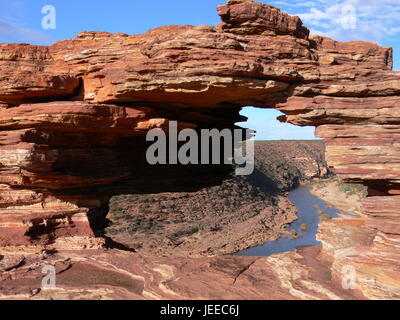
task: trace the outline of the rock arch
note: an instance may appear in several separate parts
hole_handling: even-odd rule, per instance
[[[16,246],[67,248],[97,247],[103,243],[103,239],[94,237],[106,215],[110,195],[126,192],[144,192],[188,190],[218,183],[230,173],[230,167],[147,167],[144,160],[144,137],[148,129],[165,126],[168,120],[177,120],[181,127],[215,128],[233,128],[241,118],[239,111],[244,106],[250,105],[262,108],[276,108],[286,114],[279,119],[297,125],[316,126],[316,135],[325,139],[327,147],[327,160],[334,171],[345,180],[368,185],[370,197],[364,201],[365,218],[355,222],[372,231],[374,240],[353,258],[345,256],[345,262],[368,274],[384,266],[380,280],[381,286],[400,286],[392,274],[398,267],[400,232],[400,164],[399,160],[400,118],[400,73],[392,71],[392,49],[367,42],[344,43],[317,36],[311,36],[298,17],[292,17],[271,6],[247,0],[232,0],[217,8],[223,22],[217,26],[171,26],[161,27],[140,35],[112,34],[101,32],[82,32],[74,39],[60,41],[49,47],[23,44],[0,44],[0,190],[0,246],[5,250],[14,250]],[[347,248],[353,252],[359,247],[356,241]],[[337,265],[338,271],[343,262],[343,258]]]

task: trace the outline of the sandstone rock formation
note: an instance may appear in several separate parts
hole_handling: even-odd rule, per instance
[[[117,250],[93,250],[61,252],[52,255],[40,254],[27,257],[20,268],[12,268],[21,260],[19,256],[12,261],[7,261],[8,269],[0,274],[0,299],[30,299],[34,300],[53,299],[133,299],[137,300],[148,299],[167,299],[171,300],[194,299],[198,300],[213,299],[267,300],[284,299],[366,299],[363,295],[353,290],[343,290],[339,284],[331,281],[329,268],[316,259],[319,251],[319,247],[309,247],[296,252],[290,252],[270,257],[245,257],[223,256],[208,258],[168,258],[129,253]],[[54,265],[57,277],[56,288],[41,288],[43,259],[49,264]]]
[[[77,38],[58,42],[48,47],[19,44],[0,44],[0,205],[0,244],[2,252],[35,251],[41,246],[60,249],[97,248],[102,245],[101,235],[110,196],[115,194],[191,190],[218,183],[230,173],[230,167],[167,166],[151,167],[144,161],[145,135],[150,128],[165,127],[168,120],[177,120],[181,128],[233,128],[242,119],[239,114],[241,107],[249,105],[264,108],[276,108],[286,114],[279,119],[293,124],[317,126],[316,135],[325,139],[327,146],[327,161],[335,172],[345,180],[368,185],[370,197],[364,202],[366,218],[361,220],[373,239],[359,246],[351,241],[340,255],[334,253],[333,273],[339,273],[342,265],[354,265],[361,277],[362,290],[368,298],[383,297],[400,298],[398,278],[400,229],[397,222],[400,190],[399,135],[400,73],[392,71],[392,49],[365,42],[343,43],[317,36],[311,36],[299,19],[282,13],[276,8],[249,0],[232,0],[217,9],[223,21],[219,26],[171,26],[158,28],[141,35],[111,34],[103,32],[81,32]],[[369,277],[378,270],[385,270],[373,285]]]

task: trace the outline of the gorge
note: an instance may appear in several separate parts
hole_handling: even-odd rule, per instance
[[[282,236],[292,237],[288,225],[298,218],[299,213],[287,197],[288,193],[314,179],[319,180],[331,176],[324,158],[324,145],[322,141],[292,141],[255,141],[255,167],[252,175],[240,176],[234,175],[219,185],[202,189],[196,192],[163,193],[138,195],[122,195],[111,198],[108,218],[110,222],[105,235],[117,242],[142,253],[172,257],[198,257],[233,254],[239,251],[277,239]],[[303,210],[301,214],[309,214]],[[344,198],[345,194],[337,197]],[[310,206],[316,204],[315,200]]]
[[[82,32],[74,39],[60,41],[48,47],[23,44],[0,44],[0,270],[0,298],[76,298],[187,299],[191,298],[258,299],[321,299],[383,298],[396,299],[400,297],[399,257],[400,253],[400,165],[399,161],[400,115],[400,73],[392,70],[392,49],[367,42],[339,42],[320,36],[311,36],[299,18],[290,16],[271,6],[248,0],[231,0],[217,8],[222,21],[219,26],[169,26],[157,28],[140,35],[114,34],[103,32]],[[178,128],[209,129],[234,129],[242,118],[239,113],[242,107],[250,105],[261,108],[275,108],[285,113],[279,120],[301,126],[316,126],[316,136],[325,139],[327,164],[344,181],[368,186],[368,196],[362,203],[362,218],[331,219],[320,224],[318,238],[322,245],[262,258],[218,256],[214,257],[169,259],[112,249],[103,236],[110,198],[115,195],[195,191],[222,183],[232,172],[232,166],[150,166],[145,160],[147,131],[154,128],[167,129],[168,120],[178,121]],[[57,267],[57,288],[47,292],[38,290],[41,276],[40,267],[45,262]],[[358,290],[346,290],[340,287],[342,268],[352,266],[357,272]]]
[[[322,214],[328,219],[336,218],[339,210],[311,194],[310,187],[306,185],[298,188],[289,193],[288,199],[294,204],[297,210],[297,219],[290,224],[290,229],[295,231],[292,236],[284,236],[279,238],[275,241],[270,242],[238,252],[237,254],[243,256],[269,256],[273,254],[286,252],[295,250],[299,247],[317,245],[321,244],[315,239],[318,233],[318,229]],[[321,216],[317,213],[320,212]]]

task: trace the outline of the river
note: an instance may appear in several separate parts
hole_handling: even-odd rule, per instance
[[[299,238],[287,237],[282,237],[275,241],[270,242],[238,252],[236,255],[245,256],[267,256],[273,254],[280,253],[293,250],[300,246],[313,245],[320,244],[316,239],[320,217],[317,210],[321,210],[325,214],[332,218],[337,217],[339,210],[333,207],[328,203],[312,194],[310,191],[311,186],[302,186],[289,193],[288,197],[291,202],[297,207],[298,211],[297,216],[299,218],[288,227],[288,231],[294,229],[300,236]],[[302,232],[301,228],[301,224],[307,224],[307,230]]]

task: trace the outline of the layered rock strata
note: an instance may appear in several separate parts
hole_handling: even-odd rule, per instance
[[[303,249],[297,252],[288,252],[277,256],[267,257],[241,257],[227,256],[195,258],[169,258],[143,255],[116,250],[92,250],[60,252],[52,255],[38,254],[23,258],[16,256],[5,261],[0,260],[0,299],[30,299],[34,300],[81,299],[105,300],[114,299],[166,299],[171,300],[194,299],[198,300],[211,299],[272,300],[293,299],[366,299],[358,290],[345,290],[338,284],[332,281],[329,268],[317,259],[320,247],[316,246]],[[43,269],[47,265],[55,266],[56,288],[42,288]]]
[[[22,245],[36,247],[42,245],[57,248],[97,247],[102,245],[101,235],[106,216],[109,197],[121,193],[191,190],[218,183],[229,174],[231,168],[211,166],[202,167],[170,166],[150,167],[145,160],[145,133],[152,128],[164,128],[169,120],[177,120],[181,128],[233,128],[241,118],[238,113],[242,107],[250,105],[262,108],[276,108],[285,114],[279,120],[302,126],[309,125],[317,127],[316,135],[325,139],[327,160],[332,169],[344,180],[368,185],[370,197],[364,202],[365,225],[374,237],[361,251],[348,250],[349,255],[340,257],[359,271],[369,297],[380,297],[385,290],[395,297],[399,296],[397,278],[400,233],[397,208],[400,204],[399,121],[400,73],[392,71],[392,49],[367,42],[339,42],[323,37],[311,36],[298,17],[292,17],[271,6],[247,0],[232,0],[217,8],[223,22],[218,26],[170,26],[158,28],[141,35],[113,34],[102,32],[82,32],[74,39],[60,41],[49,47],[20,44],[0,44],[0,55],[0,244],[3,251],[14,252]],[[371,290],[369,275],[381,269],[386,270]]]

